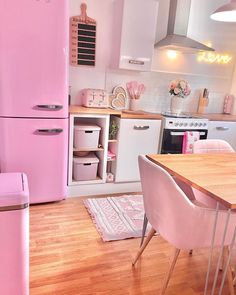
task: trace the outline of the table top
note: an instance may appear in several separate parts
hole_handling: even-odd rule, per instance
[[[161,154],[146,155],[150,160],[167,170],[171,174],[201,191],[223,204],[227,207],[232,209],[236,209],[236,153],[230,153],[224,154],[169,154],[167,155]]]

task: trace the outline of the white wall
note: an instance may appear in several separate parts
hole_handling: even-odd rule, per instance
[[[78,91],[84,88],[99,88],[104,89],[105,86],[106,70],[109,67],[111,50],[111,43],[112,29],[111,25],[112,21],[112,0],[85,0],[87,1],[70,0],[70,16],[80,15],[80,4],[86,1],[87,5],[87,14],[91,17],[97,21],[97,37],[96,60],[96,67],[88,67],[84,66],[76,67],[70,67],[69,82],[72,87],[72,102],[77,104],[78,100]]]
[[[232,94],[235,95],[236,98],[236,65],[235,67],[232,80],[231,91]]]
[[[221,112],[225,93],[229,92],[231,88],[231,81],[234,61],[227,65],[218,65],[204,64],[197,62],[196,55],[188,55],[180,54],[176,60],[171,62],[166,57],[166,52],[162,51],[155,51],[153,66],[153,72],[140,73],[131,71],[114,71],[109,69],[109,65],[112,54],[111,50],[112,34],[112,8],[113,0],[86,0],[88,7],[88,15],[97,20],[97,58],[96,67],[70,67],[70,84],[72,87],[72,103],[80,103],[78,96],[79,91],[84,88],[106,88],[110,93],[114,86],[133,80],[144,82],[147,87],[147,91],[140,102],[140,106],[145,110],[152,111],[164,111],[168,109],[169,105],[168,85],[170,80],[181,77],[189,81],[193,90],[191,96],[186,100],[185,107],[185,111],[196,111],[197,109],[199,95],[202,88],[207,87],[210,91],[210,104],[208,108],[208,112]],[[201,42],[207,41],[211,41],[213,46],[218,52],[234,54],[236,47],[236,38],[234,37],[236,30],[236,25],[220,23],[210,20],[209,15],[213,10],[228,1],[220,0],[192,0],[189,28],[189,36]],[[169,0],[159,0],[160,11],[157,26],[157,41],[166,35]],[[79,6],[82,1],[74,0],[70,0],[70,15],[78,15],[80,12]]]
[[[231,54],[235,59],[236,41],[235,35],[236,33],[236,24],[217,22],[210,19],[210,14],[220,6],[226,2],[225,0],[192,0],[190,14],[188,30],[188,36],[196,41],[204,43],[207,42],[211,43],[216,52],[224,54]],[[185,73],[220,77],[231,78],[234,65],[234,60],[227,65],[211,64],[203,63],[197,61],[197,54],[179,54],[178,58],[173,62],[170,62],[166,57],[166,51],[159,50],[155,50],[153,65],[153,70],[161,71]],[[156,41],[158,41],[165,37],[167,31],[167,27],[169,0],[159,0],[159,8],[157,28],[156,37]]]

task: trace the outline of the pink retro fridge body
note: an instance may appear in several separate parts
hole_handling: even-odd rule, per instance
[[[68,125],[68,66],[67,62],[69,17],[68,16],[67,0],[0,0],[0,141],[0,166],[1,172],[24,172],[29,177],[30,203],[39,203],[60,200],[66,197],[67,171]]]

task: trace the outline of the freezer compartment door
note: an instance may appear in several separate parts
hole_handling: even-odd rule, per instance
[[[64,118],[68,117],[68,84],[67,80],[68,32],[69,25],[67,4],[66,0],[47,1],[25,0],[18,1],[12,0],[0,1],[0,98],[0,116],[11,117],[43,117]]]
[[[1,140],[0,149],[0,166],[1,172],[23,172],[28,176],[30,199],[30,203],[42,203],[65,199],[67,192],[67,164],[68,142],[68,119],[29,119],[7,118],[0,118],[0,136]]]

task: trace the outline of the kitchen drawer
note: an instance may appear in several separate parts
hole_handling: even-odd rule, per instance
[[[215,121],[210,121],[209,124],[208,134],[207,138],[210,139],[221,139],[227,141],[236,151],[236,122]]]

